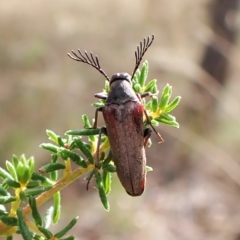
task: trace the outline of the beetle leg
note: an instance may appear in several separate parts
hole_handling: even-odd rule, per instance
[[[96,129],[97,127],[97,126],[98,112],[101,111],[102,111],[103,107],[100,107],[96,109],[95,113],[95,117],[94,122],[93,129]]]
[[[150,92],[148,92],[140,94],[140,98],[149,97],[147,96],[151,97],[157,95],[157,93],[154,94]]]
[[[105,100],[107,99],[107,95],[103,92],[101,93],[96,93],[94,96],[97,98]]]
[[[107,131],[105,127],[101,127],[103,128],[100,128],[98,139],[97,147],[96,151],[96,155],[95,168],[96,168],[100,169],[99,158],[99,152],[101,141],[101,136],[103,132],[103,134],[107,133]]]
[[[107,136],[108,136],[106,127],[102,127],[102,133]]]
[[[160,143],[163,143],[164,141],[162,137],[157,131],[151,123],[151,122],[147,113],[144,107],[144,112],[147,122],[147,124],[149,124],[153,130],[160,139],[161,140]],[[141,98],[149,96],[151,97],[155,95],[156,94],[149,93],[151,92],[147,92],[142,94],[140,95],[141,94],[137,94],[137,96],[141,102]]]
[[[96,157],[95,164],[94,162],[95,167],[92,172],[91,175],[90,175],[88,180],[86,189],[89,190],[89,185],[92,178],[96,170],[96,169],[100,169],[100,166],[99,161],[100,163],[99,156],[99,152],[101,141],[101,137],[102,133],[106,135],[107,135],[107,129],[105,127],[101,127],[103,128],[100,128],[98,139],[96,153]],[[102,111],[98,109],[96,109],[95,118],[95,122],[96,122],[98,111]],[[95,126],[95,123],[94,124]]]
[[[96,169],[100,169],[99,158],[99,150],[101,142],[101,135],[102,133],[106,135],[107,135],[107,131],[105,127],[101,127],[103,128],[100,128],[98,140],[96,152],[96,157],[95,164],[94,162],[95,167],[89,177],[87,184],[86,189],[89,190],[89,185],[92,178],[96,170]],[[98,112],[102,111],[103,107],[99,107],[101,108],[97,108],[95,112],[95,118],[94,122],[93,129],[96,129],[97,127]],[[97,95],[96,93],[95,96]]]
[[[88,192],[89,188],[89,185],[92,178],[96,170],[96,167],[92,170],[91,174],[90,174],[88,179],[87,180],[87,184],[86,189]]]
[[[100,128],[98,139],[96,153],[96,157],[95,164],[94,162],[95,167],[89,177],[87,184],[86,189],[89,190],[89,185],[92,178],[94,174],[97,169],[100,169],[100,166],[99,161],[100,163],[99,156],[99,152],[101,141],[101,137],[102,133],[107,135],[107,131],[105,127],[101,127],[103,128]],[[97,114],[97,111],[96,112]]]
[[[103,128],[100,128],[98,140],[96,152],[96,161],[95,166],[96,168],[100,168],[99,165],[99,151],[101,140],[101,135],[102,133],[106,135],[107,137],[107,131],[106,127],[101,127]],[[98,112],[103,110],[103,107],[99,107],[101,108],[97,108],[95,112],[95,119],[93,127],[95,130],[97,127]]]
[[[151,122],[147,113],[145,109],[144,108],[144,113],[146,117],[147,123],[148,124],[150,125],[153,130],[160,139],[161,140],[160,143],[163,143],[164,141],[162,137],[157,131],[151,123]]]
[[[146,147],[148,140],[151,136],[152,130],[150,128],[146,128],[144,131],[144,147]]]

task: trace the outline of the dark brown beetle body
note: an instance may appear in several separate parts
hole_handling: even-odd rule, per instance
[[[146,158],[144,144],[144,131],[143,120],[144,108],[131,86],[131,80],[129,74],[115,74],[110,81],[110,91],[105,105],[102,109],[102,111],[105,122],[111,150],[117,174],[121,182],[128,194],[132,196],[138,196],[142,194],[144,190],[146,179],[146,173],[145,169],[146,165]]]
[[[95,94],[95,97],[106,100],[105,105],[96,110],[94,128],[97,128],[97,121],[98,111],[102,112],[105,121],[106,127],[101,128],[99,135],[99,139],[97,153],[97,162],[95,163],[96,167],[99,167],[99,148],[102,131],[108,136],[111,150],[117,174],[123,186],[128,194],[132,196],[138,196],[142,194],[144,190],[146,182],[146,161],[145,146],[151,134],[150,128],[144,129],[143,117],[146,116],[147,122],[157,134],[163,142],[161,137],[152,126],[147,114],[141,101],[141,97],[149,96],[151,94],[145,93],[139,96],[133,90],[131,81],[140,64],[143,55],[154,40],[153,34],[151,38],[144,39],[144,43],[141,42],[135,53],[136,61],[135,67],[132,76],[126,73],[119,73],[115,74],[109,79],[105,72],[101,68],[97,57],[93,57],[92,53],[88,54],[85,50],[85,55],[78,49],[79,55],[72,51],[74,57],[68,54],[72,59],[86,63],[92,66],[105,76],[108,81],[109,81],[110,89],[108,96],[102,93]]]

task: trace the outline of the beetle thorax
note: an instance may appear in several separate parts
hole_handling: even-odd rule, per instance
[[[139,101],[139,100],[136,95],[136,94],[132,88],[131,76],[129,74],[125,73],[117,73],[112,76],[110,82],[110,89],[106,103],[107,105],[112,104],[123,104],[130,101]]]

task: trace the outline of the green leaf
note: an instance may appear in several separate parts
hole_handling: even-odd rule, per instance
[[[50,172],[50,177],[51,181],[52,181],[56,182],[58,179],[58,171],[54,171]]]
[[[140,83],[139,85],[138,83],[133,86],[135,92],[137,93],[141,93],[141,88]]]
[[[145,104],[143,105],[145,105],[145,109],[151,111],[152,109],[152,101],[151,100],[149,101]]]
[[[135,73],[132,81],[134,82],[132,83],[138,83],[139,78],[141,73],[140,69],[137,69],[136,73]]]
[[[7,190],[9,187],[6,182],[8,179],[6,179],[2,182],[1,186],[5,189]]]
[[[72,141],[68,149],[69,150],[71,151],[75,149],[76,147],[76,143],[75,145],[74,141]]]
[[[1,186],[0,187],[0,195],[3,196],[10,196],[10,192],[9,194],[8,191],[4,188]]]
[[[30,196],[29,199],[29,204],[32,210],[32,216],[36,224],[37,225],[42,226],[42,221],[41,216],[38,211],[35,198],[32,196]]]
[[[69,232],[69,230],[71,230],[77,222],[77,221],[79,217],[75,217],[77,218],[72,219],[68,225],[63,229],[54,235],[55,238],[60,238],[65,235],[65,234]]]
[[[139,83],[142,88],[144,86],[147,79],[149,66],[148,67],[148,63],[149,62],[145,61],[142,66],[141,71],[139,78]]]
[[[40,147],[54,153],[57,153],[59,148],[60,147],[58,147],[53,144],[49,143],[44,143],[40,144]]]
[[[35,232],[33,236],[32,236],[34,240],[43,240],[45,239],[41,236],[39,234],[38,236]],[[62,239],[61,238],[61,240],[62,240]]]
[[[175,127],[179,128],[179,124],[174,120],[172,120],[172,121],[165,118],[159,117],[160,118],[155,118],[156,121],[169,125]]]
[[[58,135],[54,133],[54,132],[50,130],[46,130],[47,136],[48,134],[49,140],[50,140],[57,144],[58,142]]]
[[[91,164],[95,164],[94,163],[93,157],[90,151],[85,145],[82,141],[81,138],[74,138],[74,141],[76,145],[82,152],[87,158],[88,160]]]
[[[152,112],[156,112],[158,109],[158,98],[156,96],[152,96]]]
[[[55,225],[58,221],[59,221],[61,213],[61,197],[60,192],[57,192],[57,193],[53,195],[53,200],[54,202],[53,207],[54,209],[53,214],[53,218],[52,220]]]
[[[7,236],[6,240],[13,240],[13,236],[11,235],[9,236]]]
[[[147,142],[147,147],[149,147],[150,148],[152,144],[151,138],[149,138]]]
[[[151,93],[153,94],[157,94],[158,92],[157,85],[154,85],[152,88]]]
[[[63,149],[61,148],[59,152],[60,155],[64,160],[69,158],[75,163],[83,168],[87,168],[87,163],[84,161],[85,160],[73,152],[71,152],[71,151],[67,149]]]
[[[70,148],[70,144],[72,143],[73,139],[74,138],[70,135],[67,135],[66,138],[65,148]]]
[[[171,111],[176,108],[179,103],[181,99],[181,97],[179,96],[175,98],[174,99],[165,109],[165,111],[166,113]]]
[[[171,122],[168,122],[167,124],[173,127],[179,128],[179,123],[175,121]],[[164,123],[163,121],[162,123]]]
[[[32,174],[32,175],[31,179],[35,181],[39,180],[43,185],[46,184],[50,184],[53,182],[51,180],[44,176],[35,172]]]
[[[24,154],[22,154],[20,158],[20,162],[25,166],[29,165],[27,163],[27,162],[26,158]]]
[[[35,166],[35,162],[33,157],[30,157],[28,160],[29,172],[28,170],[29,177],[28,175],[29,180],[31,178],[34,171]]]
[[[85,114],[82,115],[82,120],[84,124],[84,128],[91,128],[92,126],[87,115]]]
[[[11,175],[15,181],[18,181],[17,174],[14,166],[10,161],[6,161],[6,166]]]
[[[106,196],[107,195],[110,193],[111,189],[111,173],[109,171],[105,170],[103,170],[103,175],[102,177],[103,181],[103,185]]]
[[[109,93],[110,90],[109,81],[105,80],[105,84],[104,89],[106,92],[107,93]]]
[[[12,159],[12,163],[13,163],[15,169],[17,169],[17,168],[19,161],[18,157],[14,155],[13,155]]]
[[[53,182],[57,181],[58,177],[58,171],[51,171],[50,173],[50,177],[51,181],[55,181]],[[56,154],[52,154],[51,161],[51,163],[57,163],[58,155]]]
[[[94,102],[91,106],[95,107],[96,108],[104,107],[106,105],[104,103],[100,102]]]
[[[154,119],[156,118],[152,119],[151,120],[151,124],[154,126],[158,126],[159,124],[159,122]]]
[[[34,180],[30,179],[26,187],[29,188],[27,189],[34,188],[40,186],[41,181],[39,180]]]
[[[47,239],[51,239],[53,236],[53,234],[47,229],[43,227],[39,226],[38,227],[38,228],[44,235]]]
[[[167,83],[162,92],[162,96],[169,95],[169,99],[171,97],[172,93],[172,87],[168,84]]]
[[[56,163],[58,158],[58,155],[53,153],[51,156],[51,161],[52,163]]]
[[[57,139],[58,140],[58,144],[60,147],[64,147],[65,145],[63,140],[59,135]]]
[[[13,178],[7,171],[2,168],[0,168],[0,178],[4,179],[2,180],[9,179],[13,180]]]
[[[25,190],[25,193],[26,197],[31,196],[39,195],[40,194],[51,189],[53,186],[44,186],[46,187],[42,187],[31,189],[29,189]]]
[[[83,116],[82,114],[82,119],[84,124],[84,128],[87,130],[92,130],[92,126],[88,117],[85,113]],[[93,136],[96,134],[90,134],[89,136],[88,134],[89,141],[93,142],[96,141],[96,136]],[[96,130],[95,128],[94,130]]]
[[[0,196],[0,204],[4,204],[16,201],[16,198],[11,196]]]
[[[27,183],[31,176],[30,175],[29,167],[27,165],[25,168],[25,171],[22,178],[21,182],[23,183]]]
[[[109,163],[111,164],[104,164],[102,165],[102,169],[112,173],[116,172],[116,168],[113,164]]]
[[[17,226],[18,224],[18,222],[17,218],[14,217],[2,216],[1,215],[0,219],[3,223],[9,226]]]
[[[161,114],[160,117],[154,118],[155,120],[159,119],[162,120],[163,119],[169,121],[175,121],[176,120],[175,117],[167,113],[163,113],[165,114]]]
[[[0,210],[0,219],[1,221],[1,217],[6,216],[4,217],[8,216],[9,213],[7,212],[3,212],[5,211]]]
[[[19,228],[22,236],[24,240],[32,240],[32,236],[24,220],[24,215],[23,217],[22,209],[20,208],[17,209],[18,222]]]
[[[167,95],[163,95],[161,99],[159,104],[159,108],[163,111],[165,111],[165,109],[168,103],[170,98],[169,94],[165,94]]]
[[[22,183],[26,183],[29,179],[30,178],[29,174],[30,176],[29,171],[29,167],[27,163],[26,164],[24,160],[24,163],[20,162],[19,163],[17,169],[18,181]]]
[[[103,161],[105,157],[105,152],[103,152],[105,151],[101,152],[99,159],[101,161]]]
[[[49,164],[42,166],[39,170],[39,172],[43,174],[43,173],[47,173],[55,171],[62,169],[65,169],[66,168],[64,164],[56,163],[49,163]]]
[[[7,178],[6,183],[9,187],[16,188],[20,188],[21,187],[20,183],[10,179],[8,179]]]
[[[84,136],[97,135],[99,134],[100,128],[95,128],[97,129],[90,129],[74,130],[70,130],[65,133],[69,135],[80,136]]]
[[[153,171],[153,168],[149,166],[146,166],[146,171],[149,172]]]
[[[99,193],[99,196],[103,205],[105,209],[105,210],[109,211],[110,208],[109,203],[107,197],[105,193],[105,190],[103,184],[102,178],[99,172],[97,170],[94,175],[95,175],[96,182]]]
[[[24,191],[22,191],[19,193],[19,197],[21,201],[22,202],[27,202],[27,197],[25,195]]]
[[[157,81],[158,80],[154,79],[152,80],[148,83],[144,89],[144,92],[152,92],[152,88],[156,85]]]
[[[104,161],[103,163],[103,167],[104,165],[108,165],[112,160],[112,154],[110,150],[107,157]]]

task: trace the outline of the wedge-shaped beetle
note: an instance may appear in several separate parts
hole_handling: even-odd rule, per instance
[[[92,53],[87,53],[85,50],[84,55],[78,48],[78,54],[72,51],[73,56],[68,54],[69,57],[76,61],[86,63],[97,69],[109,82],[110,90],[107,96],[102,93],[95,94],[95,97],[106,100],[105,106],[97,109],[96,108],[94,128],[97,128],[97,122],[98,112],[101,111],[105,121],[106,127],[102,127],[99,134],[96,167],[99,167],[99,147],[102,132],[108,136],[111,150],[117,174],[123,186],[128,194],[132,196],[138,196],[142,194],[144,190],[146,182],[146,160],[145,147],[151,134],[151,129],[148,128],[144,129],[143,117],[146,116],[147,122],[152,128],[163,142],[162,136],[158,133],[152,125],[141,101],[142,97],[150,96],[150,93],[144,93],[141,95],[137,95],[132,88],[132,80],[141,62],[143,56],[154,40],[154,34],[140,43],[135,52],[136,63],[131,77],[128,73],[116,73],[110,79],[101,68],[97,56],[94,57]]]

